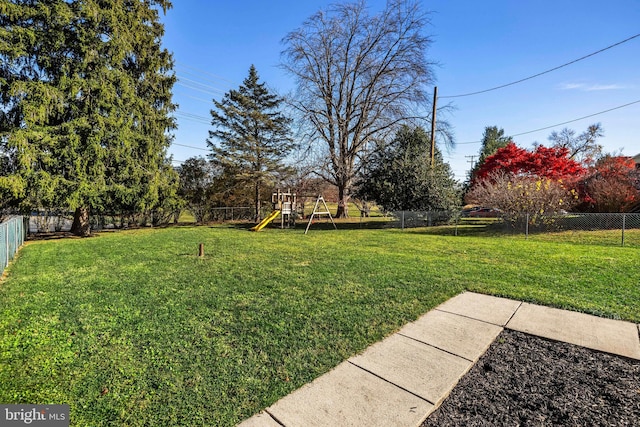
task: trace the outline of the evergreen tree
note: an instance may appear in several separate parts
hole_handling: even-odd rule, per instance
[[[397,133],[393,141],[375,153],[370,164],[370,168],[360,181],[357,193],[359,197],[369,200],[374,200],[386,210],[438,210],[453,211],[459,208],[460,193],[449,164],[443,162],[440,152],[436,149],[435,158],[433,166],[429,157],[430,143],[429,135],[420,127],[414,129],[404,126]]]
[[[209,131],[210,138],[206,141],[213,151],[210,157],[213,162],[221,167],[224,175],[233,177],[236,185],[240,187],[250,185],[252,189],[255,212],[255,220],[259,222],[263,190],[264,186],[273,184],[278,175],[286,169],[282,162],[295,146],[290,136],[290,120],[279,108],[284,99],[270,92],[264,83],[259,83],[259,77],[256,69],[252,64],[248,76],[238,90],[230,90],[221,101],[214,100],[215,110],[211,110],[213,130]]]
[[[469,174],[469,181],[473,181],[474,178],[478,170],[485,162],[488,157],[494,154],[497,150],[506,146],[511,141],[511,137],[505,135],[504,130],[495,126],[487,126],[484,131],[482,141],[482,145],[479,154],[479,158],[472,169]]]
[[[162,175],[176,173],[167,165],[166,150],[170,142],[166,132],[174,126],[170,113],[174,108],[171,99],[171,89],[176,77],[170,74],[172,64],[171,55],[160,47],[163,27],[159,20],[159,7],[166,11],[170,4],[167,0],[114,0],[98,2],[92,0],[38,1],[2,0],[0,4],[0,44],[2,101],[0,121],[0,141],[5,151],[14,152],[20,169],[10,177],[23,208],[68,207],[75,210],[73,232],[82,235],[89,234],[89,212],[119,209],[148,210],[159,204],[163,185],[177,186],[177,180]]]
[[[122,66],[133,86],[132,96],[128,101],[131,115],[129,135],[121,144],[114,147],[118,151],[117,155],[110,156],[108,182],[110,206],[115,206],[125,212],[133,212],[158,213],[158,210],[166,210],[175,204],[178,186],[178,176],[168,159],[166,153],[171,141],[167,131],[175,128],[174,120],[170,115],[175,108],[171,100],[173,85],[176,79],[172,73],[173,61],[170,53],[161,47],[161,40],[164,33],[163,25],[159,21],[158,6],[166,10],[171,5],[167,0],[153,1],[151,8],[148,2],[139,0],[134,2],[118,0],[123,5],[116,19],[120,20],[121,24],[131,29],[122,40],[130,45]]]

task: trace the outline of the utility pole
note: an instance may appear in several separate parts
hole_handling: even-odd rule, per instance
[[[470,156],[465,156],[465,158],[471,158],[467,162],[471,164],[471,171],[474,168],[475,164],[474,159],[479,156],[475,155],[468,155]]]
[[[437,86],[434,86],[433,106],[432,110],[431,131],[431,151],[430,153],[431,165],[432,170],[434,166],[435,148],[435,143],[436,121],[437,95]]]

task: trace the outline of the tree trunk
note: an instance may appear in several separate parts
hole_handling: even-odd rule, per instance
[[[363,201],[361,212],[361,217],[365,217],[366,218],[370,217],[370,207],[368,202],[367,201]]]
[[[338,218],[348,218],[348,196],[346,195],[345,186],[341,184],[338,188],[338,204],[337,211],[335,217]]]
[[[260,195],[260,182],[257,182],[255,186],[255,222],[258,223],[261,221],[260,208],[261,210]]]
[[[90,227],[89,214],[89,208],[83,207],[78,207],[75,211],[72,226],[70,231],[75,235],[84,237],[89,236],[91,231]]]

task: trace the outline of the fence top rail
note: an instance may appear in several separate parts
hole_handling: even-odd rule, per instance
[[[22,215],[9,215],[5,217],[0,217],[2,220],[0,223],[1,224],[7,223],[13,221],[22,221],[23,217]]]

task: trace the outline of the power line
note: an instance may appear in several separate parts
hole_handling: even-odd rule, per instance
[[[231,84],[235,84],[234,82],[219,75],[217,75],[208,71],[197,68],[180,62],[181,61],[176,61],[177,67],[178,68],[183,68],[190,69],[202,74],[205,74],[214,78],[215,79],[224,81]]]
[[[184,120],[199,124],[203,125],[207,124],[203,121],[201,121],[196,119],[185,117],[177,117],[181,120]]]
[[[172,141],[171,145],[174,145],[188,148],[200,150],[204,151],[208,151],[210,150],[205,148],[193,146],[173,142]]]
[[[222,93],[215,92],[211,90],[205,89],[204,89],[201,84],[200,86],[186,82],[186,83],[182,81],[178,80],[175,85],[181,86],[187,89],[193,90],[199,92],[209,95],[213,97],[218,97]]]
[[[481,143],[482,141],[483,140],[479,140],[475,141],[459,142],[456,142],[456,145],[467,145]]]
[[[201,116],[194,114],[177,111],[175,114],[179,118],[190,121],[202,124],[209,125],[211,124],[210,119],[207,118],[203,116]]]
[[[598,54],[632,40],[640,36],[640,33],[628,38],[579,58],[553,68],[519,80],[498,86],[483,90],[469,93],[446,96],[440,96],[440,98],[453,98],[470,96],[484,93],[500,89],[520,83],[557,70],[588,58]]]
[[[213,93],[224,94],[224,90],[218,88],[201,82],[178,75],[178,81],[177,83],[187,87],[191,84],[191,88],[196,90],[200,90]]]
[[[178,77],[185,75],[190,76],[190,78],[196,79],[197,81],[204,82],[216,85],[220,85],[221,81],[218,79],[213,79],[205,77],[204,77],[199,73],[194,73],[194,72],[183,69],[177,69],[176,73]],[[227,86],[226,82],[224,86]]]
[[[553,128],[559,126],[574,122],[602,114],[619,109],[627,107],[634,104],[640,103],[640,99],[632,102],[615,107],[595,113],[578,118],[570,120],[560,123],[528,131],[520,133],[514,134],[511,136],[519,136]],[[456,143],[456,145],[460,145],[475,144],[483,142],[479,139],[478,141],[460,142]]]
[[[626,104],[609,109],[596,113],[585,116],[575,119],[564,122],[549,126],[521,133],[515,134],[512,136],[519,136],[544,130],[570,123],[591,117],[608,112],[626,107],[640,102],[640,99]]]
[[[187,94],[183,92],[175,92],[174,90],[174,95],[177,95],[189,98],[202,102],[206,103],[211,104],[213,103],[211,99],[207,99],[195,97]]]
[[[204,116],[180,110],[176,110],[176,114],[180,114],[180,115],[189,117],[206,121],[210,124],[211,118],[211,117]]]
[[[199,120],[187,117],[177,117],[181,120],[184,120],[199,124],[204,125],[208,124],[204,122]]]
[[[219,96],[220,94],[207,90],[198,87],[194,85],[188,84],[190,83],[184,83],[179,81],[175,83],[177,84],[176,85],[184,87],[184,88],[193,90],[209,95],[213,97],[215,96]]]

